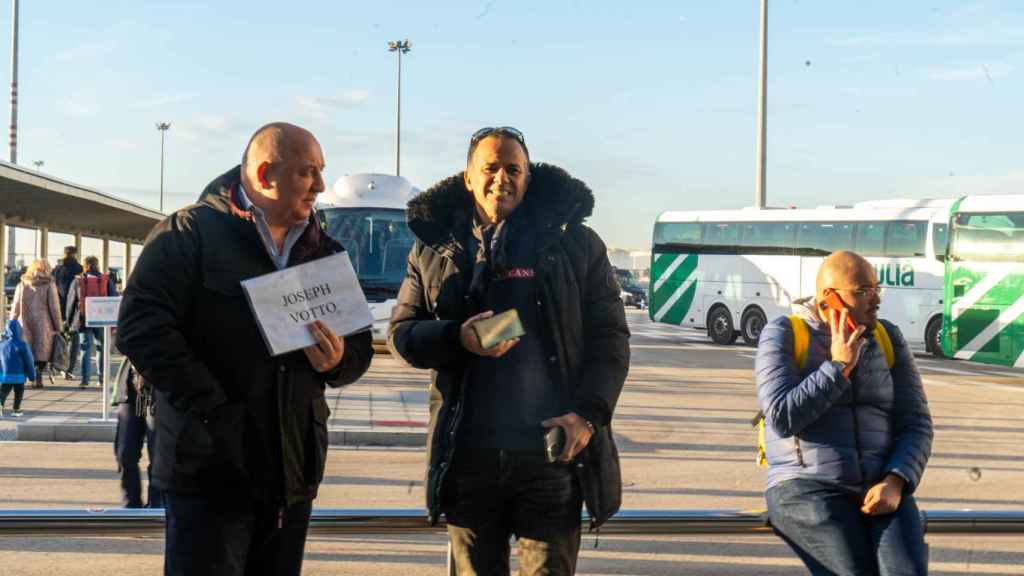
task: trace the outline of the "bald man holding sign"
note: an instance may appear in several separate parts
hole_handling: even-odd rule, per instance
[[[118,346],[156,391],[156,434],[152,481],[165,492],[166,522],[165,575],[299,574],[312,504],[324,474],[329,410],[324,398],[325,386],[337,387],[354,382],[367,370],[373,353],[369,331],[341,338],[319,320],[307,325],[315,345],[275,356],[269,351],[242,287],[243,281],[343,252],[342,246],[323,233],[312,208],[323,189],[324,158],[319,143],[311,133],[291,124],[275,123],[260,128],[251,138],[240,164],[209,184],[197,203],[175,212],[152,231],[125,290],[118,326]]]

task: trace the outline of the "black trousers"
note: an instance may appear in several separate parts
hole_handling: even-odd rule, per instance
[[[122,403],[117,406],[117,425],[114,446],[114,452],[117,460],[122,498],[122,505],[126,508],[163,508],[162,492],[152,484],[151,472],[153,459],[154,433],[153,416],[142,417],[137,414],[134,403]],[[147,474],[149,480],[146,503],[142,501],[141,477],[139,463],[141,459],[143,443],[146,447],[149,463]]]
[[[571,576],[575,571],[580,542],[582,500],[571,464],[546,463],[543,452],[496,450],[457,450],[454,465],[446,482],[446,492],[443,505],[456,573],[460,576],[487,576],[510,574],[510,536],[518,538],[520,576]]]
[[[0,387],[0,408],[2,408],[9,394],[13,390],[14,394],[13,409],[15,411],[19,411],[23,400],[25,384],[2,384]]]
[[[228,502],[224,498],[168,493],[164,492],[166,518],[165,557],[164,576],[296,576],[300,575],[312,503],[308,501],[285,508],[239,499]]]

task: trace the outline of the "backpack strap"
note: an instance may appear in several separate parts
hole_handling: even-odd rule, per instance
[[[810,331],[805,321],[797,315],[790,315],[788,318],[790,322],[793,333],[793,356],[800,370],[803,370],[806,365],[810,342]]]
[[[810,341],[810,330],[805,321],[797,315],[788,316],[793,333],[793,357],[800,371],[804,369],[808,356]],[[767,467],[768,463],[766,455],[765,422],[764,412],[758,411],[752,422],[757,431],[758,448],[755,460],[757,465],[761,467]],[[803,457],[798,438],[794,436],[794,444],[798,460],[803,466]]]
[[[876,323],[874,330],[874,336],[880,347],[886,360],[887,365],[890,370],[895,366],[895,357],[894,348],[890,337],[883,323],[879,319]]]

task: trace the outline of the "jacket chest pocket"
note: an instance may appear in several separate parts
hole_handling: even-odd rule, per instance
[[[246,276],[238,272],[217,270],[203,273],[202,288],[203,296],[198,299],[199,320],[205,328],[204,332],[208,335],[211,342],[223,344],[224,337],[235,339],[251,333],[259,339],[258,327],[241,284]]]

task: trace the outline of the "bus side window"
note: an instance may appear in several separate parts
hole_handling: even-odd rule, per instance
[[[885,226],[884,222],[861,222],[856,224],[855,229],[856,231],[855,252],[863,256],[884,256]]]
[[[739,243],[739,225],[731,223],[710,223],[706,225],[704,232],[704,245],[716,248],[716,252],[723,253],[735,253],[737,247]]]
[[[796,224],[792,223],[766,222],[758,222],[756,223],[745,223],[740,225],[742,236],[740,241],[746,252],[757,254],[792,255],[795,241]]]
[[[928,225],[924,222],[904,222],[890,222],[887,226],[887,237],[885,249],[885,255],[891,257],[909,257],[925,255],[925,238]]]
[[[799,232],[798,247],[802,255],[823,255],[840,250],[854,250],[853,235],[853,224],[845,222],[806,222],[799,225]]]

